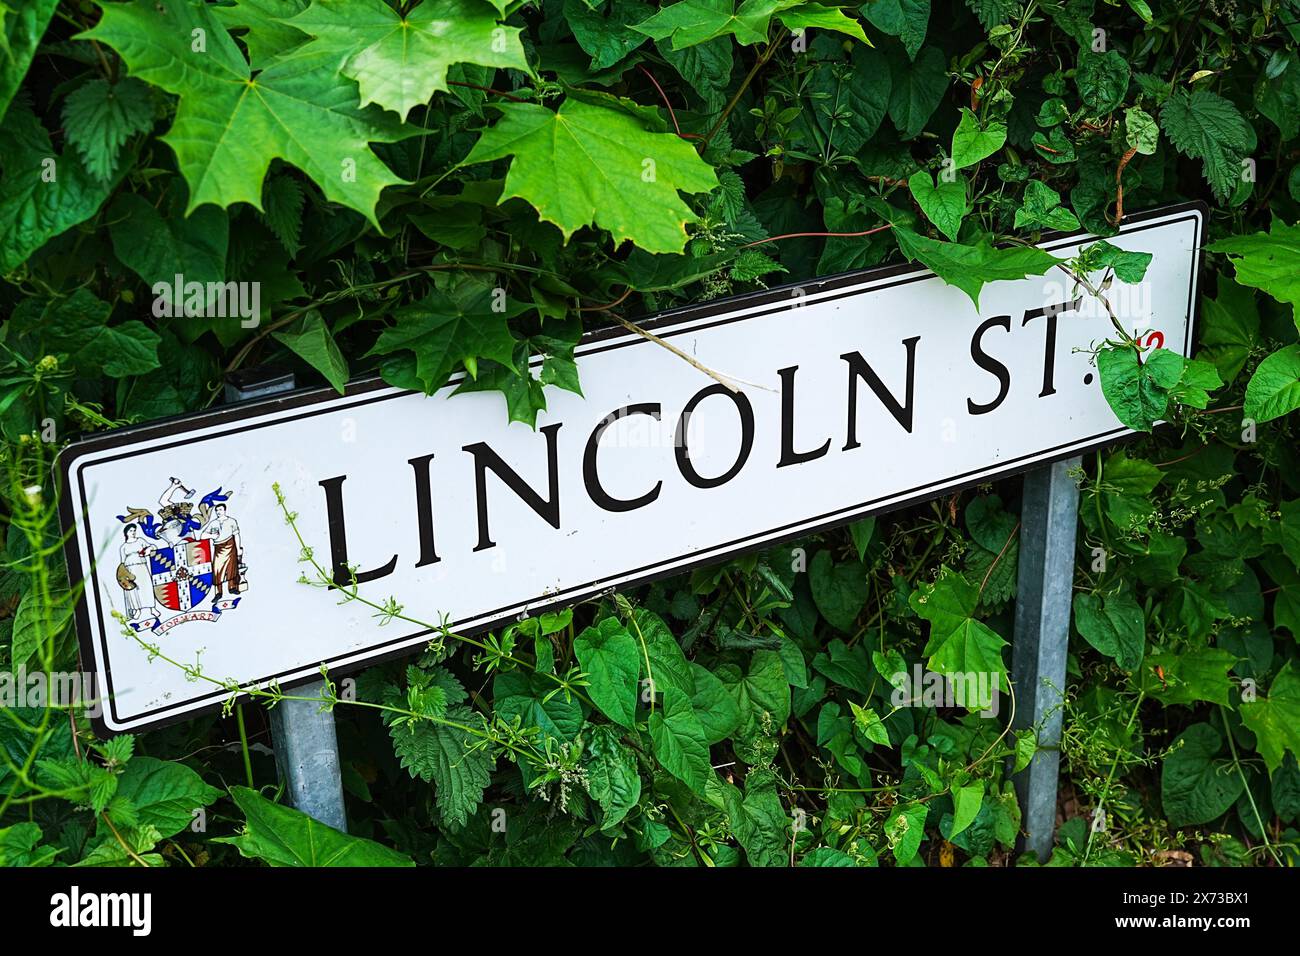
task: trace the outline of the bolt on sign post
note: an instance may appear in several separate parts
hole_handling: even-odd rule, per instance
[[[978,303],[921,267],[901,266],[844,275],[680,309],[641,323],[696,363],[623,328],[590,333],[576,349],[584,396],[553,390],[535,429],[508,421],[499,394],[449,395],[455,382],[429,397],[366,379],[345,394],[317,388],[95,436],[67,447],[60,460],[69,568],[86,585],[76,620],[85,656],[100,676],[104,732],[136,731],[218,707],[229,693],[152,656],[142,644],[160,645],[170,657],[247,687],[297,683],[421,649],[432,633],[394,619],[381,627],[370,606],[342,600],[337,588],[354,586],[376,604],[394,598],[418,616],[466,634],[560,606],[999,478],[1053,466],[1029,481],[1014,659],[1023,721],[1050,731],[1051,694],[1039,686],[1062,679],[1073,549],[1072,487],[1059,463],[1131,434],[1106,404],[1091,353],[1115,331],[1104,306],[1078,291],[1065,272],[986,284]],[[1155,256],[1141,284],[1115,282],[1105,293],[1126,329],[1190,356],[1205,209],[1185,205],[1131,216],[1109,243]],[[335,587],[300,585],[303,552],[295,527]],[[1049,239],[1041,248],[1068,259],[1094,237],[1078,234]],[[1047,787],[1046,760],[1028,778]],[[273,485],[297,520],[289,527]]]

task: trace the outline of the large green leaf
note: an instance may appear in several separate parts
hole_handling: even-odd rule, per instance
[[[1120,667],[1131,671],[1141,665],[1145,647],[1145,622],[1142,609],[1127,590],[1104,596],[1080,592],[1076,594],[1073,607],[1075,624],[1080,633],[1096,650],[1115,660]]]
[[[649,716],[649,729],[655,756],[666,770],[685,783],[698,795],[703,796],[713,775],[706,735],[688,698],[671,687],[664,691],[663,706]]]
[[[924,652],[928,657],[928,667],[937,673],[952,676],[990,675],[990,685],[1005,691],[1009,689],[1007,673],[1000,649],[1008,643],[984,623],[973,618],[979,599],[979,588],[959,574],[945,568],[933,583],[922,586],[911,595],[910,604],[917,614],[930,622],[930,634]],[[987,707],[991,701],[978,701],[980,707]]]
[[[955,168],[960,169],[974,165],[1001,149],[1007,139],[1007,126],[1000,122],[992,122],[983,126],[971,110],[963,109],[959,123],[953,135],[951,158]]]
[[[1300,409],[1300,345],[1290,345],[1278,350],[1263,360],[1255,370],[1247,386],[1245,397],[1244,415],[1258,422],[1270,421]]]
[[[1216,298],[1202,297],[1199,357],[1213,363],[1223,381],[1230,384],[1240,373],[1251,353],[1260,343],[1260,318],[1253,291],[1221,275],[1218,281],[1218,294]]]
[[[592,224],[610,231],[617,245],[627,240],[651,252],[668,253],[682,252],[687,238],[685,225],[695,217],[677,193],[707,192],[718,185],[715,173],[688,142],[672,134],[654,131],[625,110],[569,98],[555,111],[535,104],[510,103],[500,106],[502,118],[482,135],[465,161],[472,164],[513,156],[501,198],[521,197],[536,207],[541,218],[558,226],[567,240],[578,228]]]
[[[427,103],[435,92],[447,90],[447,70],[453,63],[471,63],[494,68],[511,68],[530,72],[517,28],[501,25],[496,14],[481,0],[428,0],[405,9],[402,15],[381,0],[313,0],[309,9],[286,22],[316,39],[307,50],[325,52],[341,65],[342,74],[358,82],[361,107],[373,103],[398,113],[404,121],[412,108]]]
[[[467,281],[450,292],[434,289],[423,299],[401,308],[394,315],[395,324],[381,333],[370,354],[387,355],[410,352],[414,354],[416,377],[427,394],[444,386],[453,371],[463,366],[477,372],[476,359],[489,358],[509,368],[515,368],[514,352],[517,341],[510,332],[506,319],[522,310],[518,306],[495,309],[495,290]]]
[[[681,0],[662,8],[653,16],[634,25],[634,29],[657,40],[671,39],[673,49],[679,50],[725,36],[733,36],[740,45],[753,45],[767,40],[770,22],[775,18],[791,30],[813,27],[841,32],[865,41],[861,26],[835,7],[794,0],[743,0],[737,8],[733,0]]]
[[[1275,218],[1269,232],[1259,232],[1248,235],[1230,236],[1206,246],[1210,251],[1226,253],[1234,265],[1236,281],[1242,285],[1260,289],[1281,302],[1289,303],[1295,308],[1300,308],[1300,224],[1289,226]]]
[[[271,161],[281,159],[299,168],[316,182],[327,198],[359,211],[378,228],[375,207],[383,187],[403,182],[376,157],[368,144],[395,141],[413,133],[374,108],[360,108],[355,87],[337,81],[338,57],[328,50],[303,49],[279,59],[254,75],[238,46],[211,12],[213,7],[184,0],[132,0],[128,3],[103,3],[100,23],[78,37],[106,43],[120,54],[134,76],[180,97],[172,127],[163,138],[172,148],[189,187],[189,211],[210,202],[223,207],[242,201],[262,209],[262,184]],[[205,38],[202,50],[195,49],[195,31]]]
[[[163,838],[191,827],[197,818],[196,811],[212,804],[221,796],[221,791],[205,783],[197,772],[181,763],[161,760],[147,756],[135,756],[129,762],[119,779],[116,796],[130,801],[137,816],[139,825],[155,826]]]
[[[8,0],[0,5],[0,119],[4,118],[7,109],[26,73],[37,48],[58,4],[56,0]]]
[[[1243,791],[1244,784],[1240,774],[1236,772],[1230,760],[1220,758],[1219,754],[1224,745],[1221,734],[1211,724],[1199,723],[1191,726],[1174,741],[1174,748],[1164,760],[1161,772],[1161,798],[1165,814],[1170,824],[1176,827],[1212,822],[1228,810]]]
[[[956,241],[963,219],[969,211],[966,181],[958,176],[950,182],[944,180],[942,173],[936,182],[927,171],[921,170],[912,175],[908,180],[909,191],[929,220],[950,240]]]
[[[754,652],[747,674],[735,665],[722,665],[714,669],[735,702],[739,715],[736,736],[743,740],[751,740],[761,733],[778,730],[789,718],[791,710],[790,688],[780,656],[776,651],[760,650]]]
[[[931,11],[931,0],[870,0],[858,8],[872,25],[887,34],[898,37],[910,57],[914,59],[926,37]]]
[[[264,861],[273,866],[314,867],[390,867],[415,865],[409,857],[373,841],[341,833],[292,808],[274,803],[249,788],[237,786],[231,788],[231,796],[247,818],[243,831],[235,837],[217,838],[214,842],[234,844],[243,856]]]
[[[1271,773],[1279,767],[1286,750],[1300,758],[1300,675],[1295,670],[1293,661],[1288,661],[1277,674],[1269,688],[1267,696],[1251,701],[1243,700],[1240,707],[1241,720],[1256,734],[1258,752]]]
[[[94,216],[108,195],[113,184],[92,176],[72,150],[61,156],[54,150],[48,132],[25,102],[12,103],[0,128],[0,275],[14,270],[50,239]]]
[[[848,560],[836,562],[829,550],[823,549],[816,554],[809,567],[809,580],[815,603],[824,618],[837,629],[849,633],[853,633],[855,620],[867,602],[869,591],[868,579],[865,566],[859,561]]]
[[[1163,420],[1168,408],[1169,393],[1182,378],[1184,363],[1182,357],[1166,349],[1155,349],[1144,357],[1131,345],[1103,347],[1098,353],[1097,361],[1103,392],[1116,416],[1126,427],[1140,431],[1151,431],[1156,422]]]
[[[640,668],[640,654],[637,642],[617,618],[611,616],[603,619],[595,626],[587,628],[575,638],[573,646],[574,652],[589,682],[588,693],[594,703],[608,718],[629,729],[633,728]]]
[[[274,337],[322,374],[326,379],[340,394],[344,393],[349,376],[348,364],[319,311],[311,310],[308,314],[287,329],[273,333]]]
[[[903,139],[911,139],[921,132],[942,99],[949,84],[946,58],[938,47],[930,45],[923,47],[912,63],[902,55],[890,59],[891,86],[888,113]]]
[[[980,289],[988,282],[1015,279],[1044,274],[1055,265],[1065,261],[1038,248],[1021,246],[1001,248],[994,246],[986,234],[971,245],[936,240],[919,234],[897,223],[893,230],[901,252],[910,260],[919,261],[947,283],[958,287],[968,295],[978,310]]]
[[[641,792],[641,780],[638,772],[636,756],[632,750],[620,742],[618,732],[608,724],[590,727],[586,751],[587,784],[590,795],[597,801],[604,813],[602,829],[609,830],[618,824],[638,802]]]

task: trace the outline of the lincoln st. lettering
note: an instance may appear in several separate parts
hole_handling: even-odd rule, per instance
[[[658,499],[666,481],[680,479],[703,491],[726,485],[749,464],[758,424],[749,398],[716,383],[697,391],[677,414],[673,445],[676,474],[647,475],[645,491],[630,497],[616,497],[602,483],[599,465],[600,439],[611,426],[623,419],[642,415],[660,423],[666,413],[660,402],[640,402],[612,410],[582,440],[582,474],[586,496],[603,511],[621,513],[648,507]],[[489,506],[500,484],[555,530],[561,530],[560,438],[563,422],[554,422],[538,429],[545,444],[548,476],[544,491],[533,487],[485,441],[466,444],[460,449],[473,460],[477,536],[470,549],[476,553],[496,547]],[[859,401],[868,390],[901,431],[912,434],[917,363],[924,351],[920,336],[911,336],[898,343],[905,363],[904,382],[888,385],[861,350],[839,355],[845,382],[846,412],[839,451],[847,454],[863,447],[859,426]],[[692,458],[689,429],[691,417],[704,402],[728,402],[740,433],[739,447],[731,465],[717,474],[701,474]],[[395,552],[385,563],[366,569],[350,566],[344,503],[345,473],[318,482],[325,496],[335,587],[345,587],[380,579],[394,572],[400,558]],[[828,455],[841,436],[822,435],[820,443],[795,433],[796,381],[799,365],[777,369],[780,397],[780,455],[774,466],[781,469],[811,462]],[[1002,405],[1010,391],[1011,370],[995,356],[997,336],[1016,334],[1011,315],[986,318],[975,330],[969,344],[972,362],[997,382],[997,394],[989,401],[965,398],[969,415],[986,415]],[[426,567],[442,561],[435,531],[435,454],[429,453],[408,459],[412,472],[419,551],[414,567]],[[1079,307],[1079,299],[1025,311],[1018,327],[1042,329],[1044,346],[1040,398],[1053,396],[1058,316]]]

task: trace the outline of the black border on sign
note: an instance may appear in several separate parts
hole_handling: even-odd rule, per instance
[[[548,594],[545,603],[522,602],[485,612],[447,629],[469,636],[525,613],[531,615],[578,604],[620,587],[636,586],[719,562],[753,549],[770,547],[869,516],[907,507],[936,497],[1094,450],[1136,433],[1119,428],[827,513]],[[68,533],[78,521],[72,493],[75,463],[83,456],[164,436],[177,436],[177,442],[146,449],[152,452],[184,443],[183,434],[222,423],[249,422],[211,437],[219,437],[345,408],[417,394],[403,390],[361,399],[372,392],[392,389],[376,374],[348,384],[343,397],[328,386],[297,390],[217,410],[169,417],[92,436],[64,447],[55,466],[61,489],[59,510],[70,580],[85,582],[76,535]],[[793,309],[801,299],[791,296],[795,289],[812,295],[894,277],[898,282],[821,298],[818,303],[932,278],[934,274],[920,265],[900,264],[795,283],[654,315],[637,323],[664,338]],[[1190,202],[1130,214],[1119,236],[1192,219],[1196,226],[1184,341],[1185,358],[1191,355],[1193,334],[1200,321],[1200,251],[1209,210],[1205,202]],[[341,655],[247,681],[244,686],[255,687],[282,680],[285,688],[317,679],[320,666],[331,666],[331,674],[343,674],[411,654],[414,642],[437,631],[426,629]],[[102,714],[91,720],[99,735],[147,730],[218,711],[229,696],[225,689],[136,714],[119,730],[110,727]],[[597,330],[584,335],[574,352],[583,357],[649,341],[617,327]],[[97,661],[85,593],[78,597],[75,616],[84,667]],[[105,627],[100,619],[99,638],[104,663],[102,697],[117,721]],[[1047,233],[1037,247],[1051,249],[1087,241],[1092,234],[1082,230],[1071,234]],[[672,331],[675,326],[769,303],[774,308]],[[260,424],[251,420],[288,409],[305,409],[301,414]],[[89,519],[79,467],[75,471],[81,515]],[[351,398],[362,400],[315,411],[306,409]],[[90,465],[132,456],[144,452],[126,452]],[[89,575],[98,595],[98,578],[94,565]],[[1139,224],[1157,219],[1165,221],[1147,227]],[[93,542],[93,530],[86,525],[87,540]],[[1194,215],[1170,219],[1183,211]],[[193,708],[195,701],[211,701]]]

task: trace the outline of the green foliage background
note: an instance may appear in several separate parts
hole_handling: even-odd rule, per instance
[[[1294,864],[1300,812],[1300,464],[1298,460],[1300,249],[1300,5],[1294,0],[878,0],[856,7],[784,0],[541,0],[281,0],[5,1],[0,10],[0,418],[4,466],[0,666],[60,672],[78,668],[49,473],[68,436],[209,407],[233,371],[272,362],[340,388],[359,373],[430,393],[465,369],[463,389],[500,391],[505,415],[532,424],[553,388],[581,389],[571,350],[584,329],[659,309],[901,259],[919,261],[976,298],[986,280],[1042,273],[1061,263],[1026,247],[1048,228],[1111,235],[1126,211],[1193,199],[1210,207],[1197,360],[1142,348],[1120,331],[1096,356],[1104,388],[1121,421],[1154,435],[1085,463],[1057,841],[1051,864]],[[1032,865],[1013,851],[1020,820],[1007,772],[1032,756],[1033,738],[961,707],[893,707],[888,676],[922,661],[934,671],[1005,670],[1018,548],[1018,481],[1004,482],[471,639],[445,634],[414,661],[372,668],[327,697],[337,714],[351,837],[331,832],[277,801],[265,709],[253,703],[141,736],[96,740],[77,711],[0,707],[0,861],[9,865],[468,864]],[[160,315],[155,284],[186,280],[261,282],[259,321]],[[1098,242],[1065,268],[1100,296],[1108,278],[1139,279],[1146,264]],[[414,594],[376,613],[435,620]]]

